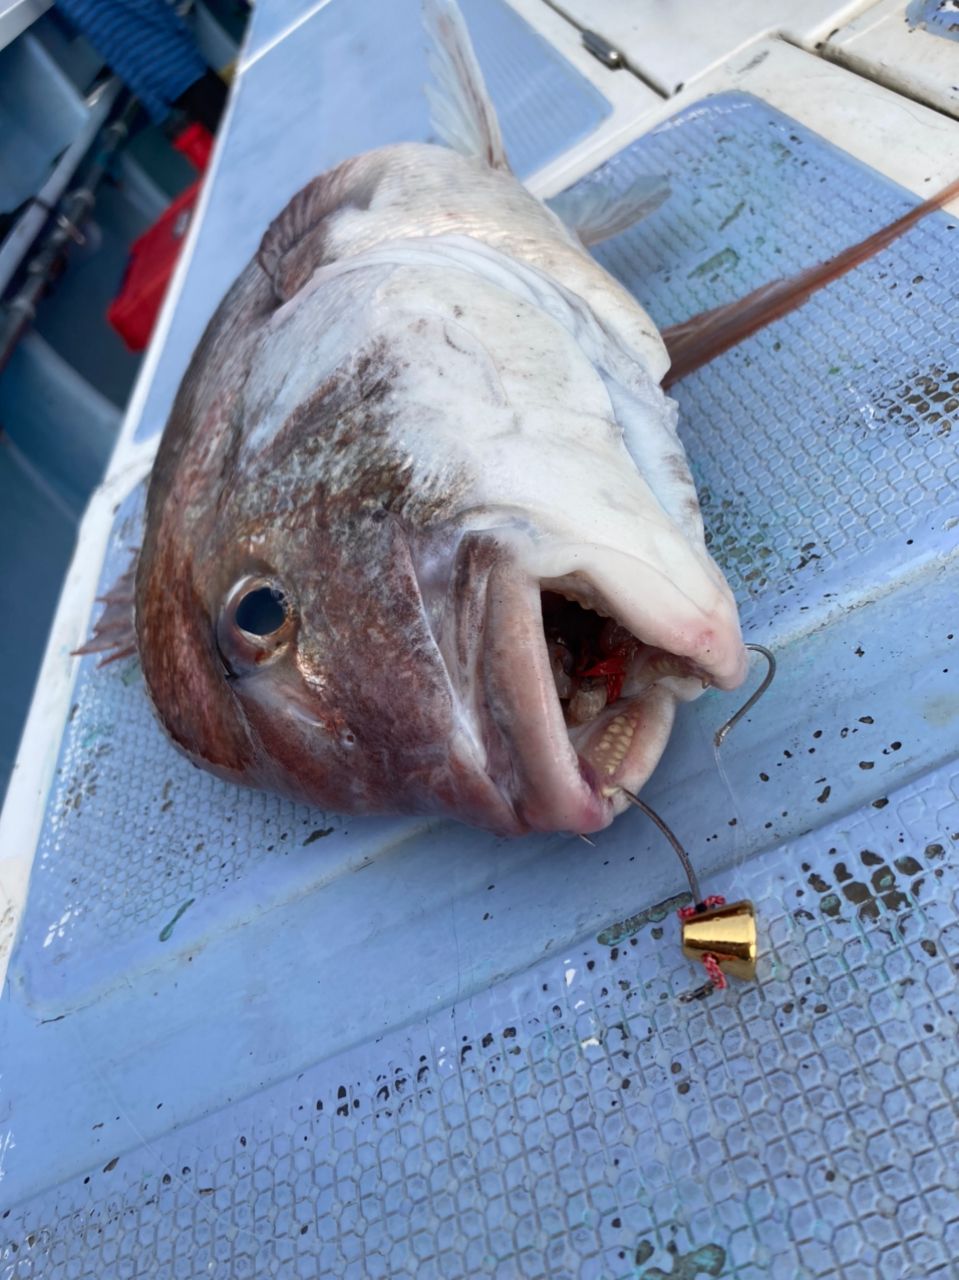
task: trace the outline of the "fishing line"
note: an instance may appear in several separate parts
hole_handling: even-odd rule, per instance
[[[684,923],[712,910],[727,905],[723,895],[710,895],[704,898],[701,894],[698,879],[687,851],[663,819],[649,806],[626,788],[620,787],[622,794],[636,807],[651,819],[672,846],[679,859],[688,880],[693,903],[680,908],[677,914]],[[709,983],[715,988],[720,990],[726,987],[726,979],[721,967],[719,957],[711,951],[705,951],[700,958],[706,970]]]
[[[738,710],[712,735],[711,748],[718,774],[729,798],[735,824],[733,830],[733,856],[731,872],[734,885],[746,860],[746,825],[744,819],[744,809],[725,764],[721,748],[731,730],[746,717],[768,690],[777,672],[777,663],[774,654],[766,647],[757,643],[748,643],[744,648],[765,658],[767,665],[766,675],[754,692]]]
[[[693,904],[681,908],[678,914],[683,924],[683,948],[688,955],[695,955],[704,965],[710,985],[717,990],[727,986],[723,963],[740,976],[754,976],[755,958],[755,929],[752,905],[746,901],[727,907],[726,898],[720,895],[702,896],[697,875],[687,851],[666,822],[647,804],[626,788],[620,787],[620,791],[632,805],[640,809],[657,827],[673,848],[687,877]],[[746,649],[761,654],[767,661],[767,673],[758,687],[741,707],[714,733],[713,744],[717,766],[736,810],[736,799],[718,751],[731,730],[744,718],[768,690],[776,674],[776,658],[766,647],[758,644],[747,644]],[[718,947],[703,943],[702,924],[714,929]],[[695,935],[691,925],[697,918],[700,926]]]
[[[638,808],[655,824],[671,845],[679,860],[686,875],[694,903],[698,905],[702,900],[698,879],[687,851],[666,823],[651,807],[630,791],[623,787],[618,788],[631,804]]]

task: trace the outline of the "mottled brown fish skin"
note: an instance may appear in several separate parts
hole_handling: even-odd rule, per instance
[[[253,750],[242,721],[224,693],[224,672],[210,625],[209,598],[218,567],[208,561],[214,516],[230,479],[228,460],[257,323],[275,306],[271,288],[259,267],[250,263],[223,300],[198,345],[180,387],[153,466],[147,498],[144,539],[137,565],[135,612],[137,645],[147,687],[162,724],[177,745],[224,777],[239,778],[250,765]]]
[[[348,812],[447,812],[488,825],[491,810],[504,832],[521,829],[513,813],[494,794],[490,783],[450,748],[455,729],[449,678],[427,623],[414,558],[457,537],[445,524],[457,497],[455,485],[437,491],[410,484],[410,463],[391,443],[389,395],[395,371],[387,345],[374,343],[296,409],[253,462],[238,466],[246,369],[259,326],[278,304],[264,275],[253,263],[214,317],[186,376],[160,449],[148,496],[147,534],[138,564],[136,609],[138,645],[149,694],[170,737],[194,760],[222,777]],[[231,671],[216,643],[216,617],[233,583],[261,573],[281,583],[297,620],[284,650],[263,669]]]

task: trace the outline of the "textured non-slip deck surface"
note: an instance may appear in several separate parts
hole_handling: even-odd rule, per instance
[[[675,389],[713,543],[741,602],[746,632],[780,651],[782,674],[760,709],[730,737],[719,777],[708,735],[737,702],[712,693],[687,710],[647,796],[686,840],[710,890],[756,901],[762,949],[758,984],[686,1001],[702,979],[677,950],[681,872],[640,815],[624,817],[591,848],[569,838],[504,842],[447,824],[346,820],[219,784],[177,758],[151,720],[134,663],[82,669],[1,1016],[4,1051],[0,1152],[4,1277],[573,1277],[951,1277],[959,1249],[959,1156],[954,1099],[959,1089],[959,818],[956,543],[957,279],[955,221],[938,215],[867,267]],[[669,173],[674,195],[655,216],[599,252],[664,325],[835,251],[903,211],[908,197],[756,100],[730,94],[693,107],[628,148],[591,180],[626,181],[634,169]],[[137,533],[137,498],[121,511],[103,582],[114,577]]]
[[[87,1174],[15,1211],[17,1253],[6,1247],[8,1276],[424,1277],[497,1275],[502,1277],[839,1276],[865,1280],[954,1275],[959,1159],[953,1100],[957,1088],[955,966],[959,958],[959,896],[954,861],[959,812],[956,771],[946,769],[878,811],[831,826],[791,846],[789,857],[753,862],[736,887],[755,898],[765,934],[759,985],[700,1002],[681,1003],[692,977],[677,953],[672,913],[636,917],[558,952],[508,982],[269,1087],[218,1114],[117,1155],[132,1130],[109,1091],[99,1101],[100,1153]],[[170,1103],[171,1082],[159,1078],[143,1108]]]

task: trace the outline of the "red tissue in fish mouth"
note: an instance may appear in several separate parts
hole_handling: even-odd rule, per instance
[[[692,663],[646,645],[616,621],[553,592],[543,592],[542,597],[544,630],[555,686],[570,724],[588,723],[605,707],[618,702],[628,676],[633,686],[645,676],[645,686],[669,675],[685,678],[697,675]]]

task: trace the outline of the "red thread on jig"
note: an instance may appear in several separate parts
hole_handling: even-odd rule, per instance
[[[696,905],[690,904],[679,909],[678,914],[679,918],[684,921],[690,919],[706,910],[725,905],[727,900],[721,895],[709,895],[700,903]],[[711,953],[705,953],[702,957],[702,961],[712,985],[717,989],[722,990],[727,988],[727,981],[716,956]]]

